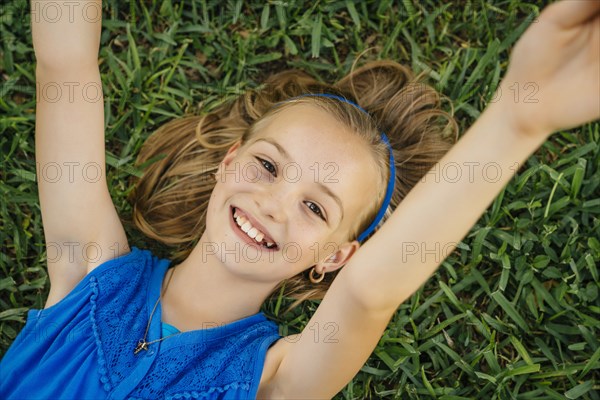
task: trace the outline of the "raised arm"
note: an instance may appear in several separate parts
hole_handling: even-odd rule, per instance
[[[48,2],[44,0],[31,0],[32,35],[37,64],[36,69],[37,97],[35,139],[36,168],[41,210],[47,250],[48,266],[51,288],[46,308],[58,302],[93,268],[104,261],[129,251],[126,236],[111,199],[106,183],[103,108],[103,98],[98,61],[101,24],[101,0],[93,0],[62,2]]]

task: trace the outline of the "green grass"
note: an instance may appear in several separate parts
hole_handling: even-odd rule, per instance
[[[400,307],[365,366],[334,399],[425,398],[454,399],[599,399],[600,313],[598,262],[600,258],[600,126],[597,122],[554,135],[530,157],[435,275]],[[139,173],[131,166],[140,147],[153,130],[175,116],[212,108],[257,85],[272,72],[288,67],[302,68],[326,80],[346,74],[358,52],[373,46],[367,58],[392,58],[418,71],[427,70],[432,83],[452,100],[463,133],[489,102],[507,66],[508,54],[515,41],[544,5],[542,1],[467,1],[441,5],[434,1],[327,1],[303,3],[298,1],[238,2],[151,0],[141,2],[106,0],[100,56],[106,103],[107,178],[116,208],[125,220],[132,210],[126,199],[129,177]],[[44,261],[46,256],[35,174],[34,144],[35,96],[34,56],[29,25],[28,2],[12,0],[0,7],[1,159],[0,354],[4,353],[24,324],[28,308],[43,308],[49,287]],[[319,302],[308,303],[287,316],[278,313],[290,300],[284,298],[282,304],[266,304],[264,310],[281,324],[283,334],[302,331]],[[131,245],[151,247],[161,256],[168,256],[167,250],[148,241],[126,223]]]

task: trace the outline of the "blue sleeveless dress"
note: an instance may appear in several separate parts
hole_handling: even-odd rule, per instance
[[[261,312],[224,325],[212,325],[202,329],[183,333],[153,344],[135,355],[133,351],[139,339],[143,338],[150,315],[159,295],[164,276],[170,265],[170,260],[157,258],[148,250],[141,250],[134,246],[130,253],[105,262],[86,275],[64,299],[46,309],[32,309],[28,311],[26,324],[0,362],[0,399],[8,399],[255,399],[268,348],[279,339],[278,326]],[[161,306],[159,302],[152,319],[147,338],[148,342],[176,332],[177,328],[161,322]]]

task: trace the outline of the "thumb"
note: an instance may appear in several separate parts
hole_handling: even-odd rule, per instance
[[[551,4],[541,12],[539,19],[546,19],[565,29],[574,27],[600,15],[600,0],[562,0]]]

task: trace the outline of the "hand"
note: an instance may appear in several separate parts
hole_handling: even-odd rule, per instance
[[[514,129],[536,136],[548,136],[559,129],[569,129],[600,118],[600,0],[564,0],[552,4],[544,9],[536,22],[533,22],[516,44],[512,52],[507,72],[500,85],[501,92],[497,93],[504,115],[511,119]],[[519,98],[515,99],[515,83],[519,89]],[[534,83],[528,87],[524,88],[527,83]]]

